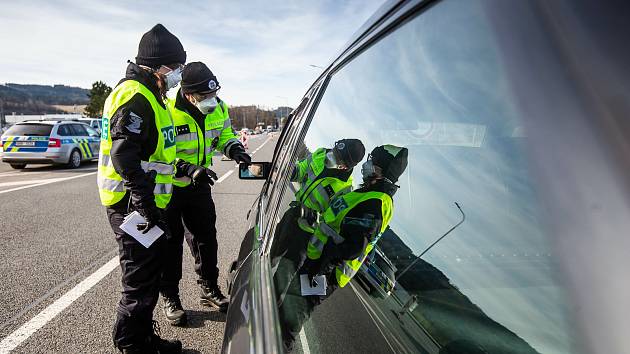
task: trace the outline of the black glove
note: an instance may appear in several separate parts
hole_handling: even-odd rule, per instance
[[[147,222],[143,223],[137,225],[137,230],[142,232],[143,234],[147,233],[150,229],[159,224],[162,220],[162,213],[160,209],[154,206],[146,208],[138,208],[138,212],[144,217]]]
[[[235,162],[240,163],[245,163],[249,165],[251,162],[251,156],[245,152],[244,148],[240,145],[237,145],[233,147],[232,146],[231,157]]]
[[[249,165],[251,162],[251,156],[243,151],[244,152],[240,152],[240,151],[232,154],[232,158],[235,162],[240,163],[244,163]]]
[[[210,185],[214,185],[214,181],[219,179],[214,171],[210,169],[201,166],[197,166],[192,172],[190,176],[192,180],[192,183],[196,186],[206,183]]]

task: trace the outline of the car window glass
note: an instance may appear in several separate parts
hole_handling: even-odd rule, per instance
[[[80,124],[71,124],[70,126],[74,136],[86,136],[89,134],[88,133],[85,126]]]
[[[442,1],[373,45],[333,75],[304,138],[293,146],[289,165],[297,171],[284,195],[270,253],[283,340],[298,352],[308,347],[311,352],[342,352],[523,353],[575,353],[566,293],[558,281],[556,258],[550,243],[544,205],[539,201],[537,185],[528,160],[528,135],[523,123],[527,117],[516,97],[519,82],[512,82],[497,36],[486,14],[490,6],[482,1]],[[299,167],[327,154],[340,139],[360,139],[365,147],[365,156],[352,172],[354,190],[362,187],[362,164],[375,147],[388,144],[408,149],[407,167],[397,179],[391,222],[386,230],[368,241],[376,247],[347,285],[340,288],[338,270],[344,271],[343,246],[333,246],[330,235],[318,261],[309,259],[312,233],[305,229],[322,229],[327,213],[314,212],[298,194],[307,186]],[[301,296],[300,276],[316,269],[327,277],[327,296]],[[355,206],[341,205],[339,195],[331,197],[327,210],[330,216]],[[322,257],[337,267],[321,268]],[[340,244],[348,242],[354,234],[346,233]],[[551,56],[547,59],[555,65],[562,59]],[[368,227],[360,217],[355,226]]]
[[[87,132],[90,137],[99,137],[100,135],[97,131],[89,127],[86,127]]]
[[[74,135],[71,130],[69,125],[63,124],[65,125],[59,125],[57,129],[57,134],[60,136],[70,136]]]
[[[3,135],[8,136],[46,136],[50,135],[53,125],[49,124],[25,123],[27,124],[16,124],[10,127]]]

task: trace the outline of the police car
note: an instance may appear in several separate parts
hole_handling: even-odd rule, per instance
[[[2,161],[11,165],[15,169],[23,169],[28,164],[63,164],[71,168],[78,168],[83,160],[97,160],[100,143],[100,134],[88,125],[79,121],[57,120],[40,120],[38,121],[26,121],[18,123],[9,128],[0,138],[0,148],[2,148]]]

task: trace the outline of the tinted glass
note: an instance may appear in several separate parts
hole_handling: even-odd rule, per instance
[[[91,128],[87,127],[86,126],[87,133],[88,131],[89,136],[94,137],[99,137],[100,135],[97,131]]]
[[[10,136],[49,136],[51,132],[53,126],[49,124],[26,123],[28,124],[16,124],[9,128],[3,135]]]
[[[397,182],[392,222],[377,242],[379,247],[396,268],[396,287],[391,295],[383,297],[358,279],[318,300],[312,313],[303,306],[292,307],[309,319],[295,336],[297,352],[307,347],[312,352],[405,352],[426,351],[434,353],[575,353],[567,296],[558,279],[557,257],[552,246],[545,206],[540,200],[538,184],[530,166],[527,105],[548,104],[537,101],[522,102],[523,92],[532,88],[522,87],[512,78],[515,72],[526,72],[530,67],[513,68],[508,63],[489,12],[496,8],[483,1],[447,1],[439,3],[377,43],[334,74],[304,139],[304,145],[295,147],[294,166],[320,148],[332,148],[336,140],[347,138],[361,139],[368,153],[376,146],[391,144],[408,148],[408,166]],[[530,42],[549,55],[538,66],[555,68],[563,66],[562,58],[543,36]],[[573,93],[561,70],[552,71],[547,79],[556,82],[560,90]],[[283,242],[283,233],[299,231],[285,229],[282,220],[276,231],[276,244]],[[354,189],[362,182],[361,163],[353,171]],[[287,204],[296,199],[292,192],[301,187],[294,182],[285,194]],[[523,4],[534,28],[541,28],[532,9]],[[522,9],[506,10],[506,16],[519,16]],[[355,278],[365,278],[371,275],[359,272]],[[281,322],[287,310],[280,308]]]
[[[70,126],[74,136],[87,136],[88,134],[86,128],[86,126],[78,124],[71,124]]]
[[[65,124],[67,125],[59,125],[57,129],[57,134],[61,136],[70,136],[74,135],[71,130],[69,125]]]

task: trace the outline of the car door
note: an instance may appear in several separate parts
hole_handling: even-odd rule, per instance
[[[88,130],[88,126],[84,124],[72,123],[74,124],[70,124],[73,133],[73,137],[77,146],[81,151],[82,155],[82,159],[92,159],[97,155],[98,149],[95,150],[92,142],[95,138],[89,136]]]
[[[88,127],[86,127],[86,128],[88,135],[88,143],[94,157],[96,157],[100,148],[100,133],[96,130],[92,128]]]
[[[276,329],[276,309],[268,301],[272,295],[272,290],[269,262],[264,259],[266,225],[273,225],[277,210],[276,205],[281,202],[287,179],[286,175],[292,169],[288,164],[288,159],[302,132],[310,99],[317,91],[319,84],[315,84],[307,93],[299,105],[289,116],[274,151],[271,173],[258,198],[248,213],[248,231],[243,239],[237,260],[232,263],[227,271],[229,275],[228,288],[231,304],[228,310],[223,345],[223,352],[232,353],[255,352],[277,352],[279,335]]]
[[[395,183],[393,215],[388,228],[374,241],[393,265],[396,286],[388,297],[371,296],[355,279],[323,300],[307,318],[294,342],[294,352],[349,353],[580,353],[585,352],[614,353],[627,351],[626,329],[629,287],[623,280],[627,265],[628,192],[627,124],[622,124],[629,108],[615,100],[628,95],[628,69],[621,59],[629,56],[621,36],[609,37],[610,29],[622,23],[611,8],[590,8],[582,2],[513,2],[474,0],[466,1],[400,2],[399,13],[374,19],[365,27],[370,34],[357,38],[326,71],[297,132],[284,141],[273,168],[283,172],[273,179],[273,193],[258,206],[255,253],[247,253],[253,261],[248,276],[262,286],[273,275],[268,256],[278,238],[276,226],[293,198],[295,186],[288,179],[292,166],[311,152],[343,138],[361,139],[368,153],[375,147],[389,144],[408,148],[407,168]],[[274,346],[285,319],[280,312],[267,314],[267,322],[249,321],[252,338],[242,335],[241,350],[249,352]],[[247,306],[250,321],[256,309],[268,312],[278,303],[274,288],[255,289],[229,306],[231,315]],[[360,165],[353,172],[355,188],[365,188]],[[236,337],[227,330],[224,351],[229,351]],[[606,80],[598,80],[603,68],[617,70]],[[620,110],[603,119],[610,104]]]

